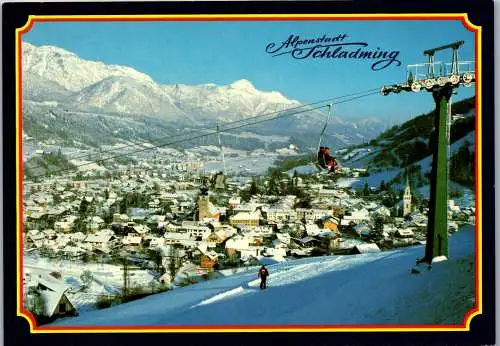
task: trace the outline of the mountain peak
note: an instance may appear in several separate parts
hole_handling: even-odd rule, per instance
[[[255,88],[251,82],[245,79],[241,79],[236,81],[231,84],[230,85],[231,88],[238,89],[255,90]]]

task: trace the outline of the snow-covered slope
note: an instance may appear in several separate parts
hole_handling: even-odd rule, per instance
[[[108,309],[83,313],[78,317],[59,320],[48,326],[178,326],[217,325],[357,325],[390,324],[462,324],[465,313],[474,307],[474,232],[471,226],[467,226],[449,238],[449,261],[434,264],[431,270],[419,275],[410,275],[410,269],[424,252],[423,246],[376,253],[347,256],[323,256],[285,262],[269,265],[269,289],[262,291],[258,289],[257,270],[201,283],[152,296]]]
[[[94,108],[108,113],[137,114],[149,116],[153,115],[162,116],[168,116],[169,120],[193,121],[187,115],[175,106],[170,96],[161,89],[158,85],[153,82],[120,76],[111,76],[82,89],[68,98],[69,102],[78,108],[83,109]]]
[[[164,90],[173,97],[177,106],[181,109],[187,112],[196,114],[200,117],[224,122],[228,122],[259,114],[281,111],[302,105],[297,101],[288,99],[280,93],[276,91],[266,92],[257,90],[250,81],[242,79],[226,86],[218,86],[211,84],[196,85],[192,86],[179,84],[163,86]],[[216,114],[216,118],[213,118],[212,114]]]

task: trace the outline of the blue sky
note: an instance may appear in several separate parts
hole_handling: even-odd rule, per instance
[[[460,59],[474,60],[474,34],[470,32],[458,21],[429,20],[387,21],[333,21],[210,22],[69,22],[37,23],[22,39],[35,45],[54,45],[68,50],[85,59],[102,61],[107,64],[116,64],[129,66],[149,75],[157,82],[163,84],[179,83],[188,84],[215,83],[219,85],[229,84],[240,79],[248,79],[260,90],[276,90],[288,97],[306,103],[379,87],[405,79],[406,65],[426,62],[427,57],[422,54],[424,50],[459,40],[466,41],[460,51]],[[364,50],[399,51],[397,59],[401,61],[401,67],[393,64],[379,71],[372,71],[371,66],[377,59],[293,59],[289,54],[273,57],[264,50],[269,43],[280,45],[291,35],[298,35],[302,38],[334,37],[342,34],[348,35],[342,42],[363,42],[368,44]],[[339,105],[336,109],[336,115],[349,118],[368,117],[378,117],[389,122],[399,122],[434,108],[431,95],[426,92],[416,93],[402,93],[383,97],[376,95]],[[454,100],[474,95],[474,88],[460,87]],[[451,54],[447,51],[436,54],[436,60],[450,62]]]

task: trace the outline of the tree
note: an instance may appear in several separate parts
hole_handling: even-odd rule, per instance
[[[386,190],[386,185],[384,180],[382,180],[380,184],[379,190],[380,189],[382,191]]]
[[[80,278],[86,288],[88,288],[90,285],[93,279],[93,277],[90,271],[89,270],[85,270],[81,275]]]
[[[87,214],[89,207],[89,203],[86,199],[85,197],[84,197],[81,202],[79,208],[79,214],[83,216]]]
[[[158,288],[159,284],[156,280],[152,279],[148,284],[149,288],[150,287],[152,291],[153,294],[157,288]]]
[[[41,316],[45,315],[45,308],[46,304],[45,299],[38,291],[34,291],[27,295],[25,301],[25,308],[36,316]]]
[[[151,259],[155,265],[155,270],[161,274],[165,273],[164,272],[164,269],[162,265],[163,258],[160,250],[158,249],[149,249],[148,252],[148,254]]]
[[[378,214],[373,221],[373,229],[371,233],[370,232],[370,237],[372,241],[378,241],[384,238],[384,225],[385,221],[383,216],[379,215]]]
[[[82,218],[81,216],[74,220],[73,227],[72,227],[75,232],[79,232],[86,233],[86,223],[83,217]]]
[[[252,180],[249,190],[250,195],[254,195],[258,194],[259,191],[256,183],[255,179],[252,179]]]
[[[54,193],[52,196],[53,198],[53,202],[55,205],[60,204],[62,200],[59,194],[58,193]]]
[[[170,248],[169,253],[169,263],[168,268],[170,276],[171,282],[174,282],[175,277],[179,268],[180,263],[179,253],[178,248],[174,245],[173,244]]]
[[[365,196],[368,196],[370,193],[369,187],[367,182],[365,181],[363,192],[364,197]]]

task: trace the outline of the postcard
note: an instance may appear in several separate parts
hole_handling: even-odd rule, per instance
[[[375,1],[287,3],[58,3],[4,4],[4,200],[6,264],[7,331],[11,339],[42,343],[74,333],[82,334],[77,342],[88,343],[88,337],[107,342],[138,340],[138,335],[158,338],[247,334],[249,342],[269,333],[297,340],[313,335],[337,342],[356,341],[407,343],[417,339],[476,344],[494,344],[493,84],[492,4],[436,4],[429,1],[390,5]]]

